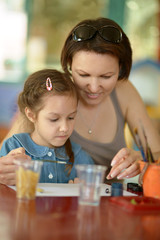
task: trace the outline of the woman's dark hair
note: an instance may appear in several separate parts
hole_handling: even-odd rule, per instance
[[[119,75],[118,80],[123,80],[128,79],[130,72],[132,64],[132,51],[129,39],[128,38],[122,29],[117,23],[112,20],[105,18],[99,18],[95,19],[90,19],[84,20],[80,22],[72,29],[67,38],[64,44],[61,55],[61,62],[63,70],[67,73],[70,73],[69,69],[71,69],[72,61],[74,54],[81,50],[86,51],[91,51],[96,53],[105,54],[110,54],[117,57],[119,60],[120,71]],[[98,29],[102,27],[107,25],[115,27],[121,31],[122,35],[122,40],[118,43],[113,43],[105,40],[98,34],[97,34],[92,38],[88,40],[77,42],[74,41],[72,37],[72,32],[73,34],[74,29],[81,25],[86,25],[90,25]]]
[[[19,109],[24,116],[25,114],[25,108],[27,107],[33,112],[37,115],[38,113],[44,106],[43,100],[45,96],[50,95],[50,96],[55,95],[68,95],[77,99],[77,104],[78,102],[78,94],[75,86],[70,77],[67,73],[63,73],[59,71],[51,69],[45,69],[36,72],[30,75],[25,81],[23,91],[19,94],[18,99],[18,103]],[[74,153],[73,155],[71,144],[69,139],[68,139],[65,144],[65,148],[67,153],[70,158],[70,162],[73,163],[67,165],[67,168],[70,174],[74,160]],[[52,85],[52,90],[50,91],[49,92],[46,88],[46,82],[47,78],[50,78]]]

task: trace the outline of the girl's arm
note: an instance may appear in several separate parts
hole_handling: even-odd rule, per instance
[[[15,185],[16,183],[16,174],[15,172],[16,168],[15,161],[20,160],[31,160],[29,156],[25,154],[25,150],[22,148],[17,148],[19,149],[15,149],[9,152],[6,156],[0,157],[0,183],[2,184],[11,185]]]

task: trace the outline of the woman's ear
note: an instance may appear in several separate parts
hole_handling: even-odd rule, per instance
[[[25,113],[28,119],[33,123],[35,122],[36,118],[35,113],[33,113],[30,109],[26,107],[25,109]]]

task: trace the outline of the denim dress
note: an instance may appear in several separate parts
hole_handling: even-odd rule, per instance
[[[71,142],[72,148],[72,150],[74,154],[74,162],[70,175],[66,169],[66,165],[69,161],[69,158],[65,150],[65,146],[60,147],[56,148],[51,148],[43,146],[38,145],[34,142],[33,141],[28,133],[21,133],[19,134],[14,134],[12,137],[5,140],[0,151],[0,156],[4,156],[8,154],[11,150],[21,147],[25,149],[26,154],[30,156],[32,160],[36,160],[43,161],[43,165],[42,168],[39,182],[44,183],[68,183],[69,180],[74,180],[74,178],[78,176],[77,175],[75,167],[76,164],[94,164],[94,163],[91,157],[83,150],[82,150],[81,146],[73,142]]]

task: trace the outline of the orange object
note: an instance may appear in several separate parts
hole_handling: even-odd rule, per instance
[[[149,164],[149,163],[140,162],[140,168],[142,172],[142,181],[144,196],[159,198],[160,198],[160,164],[158,163],[153,163]],[[147,163],[147,167],[146,165]]]

